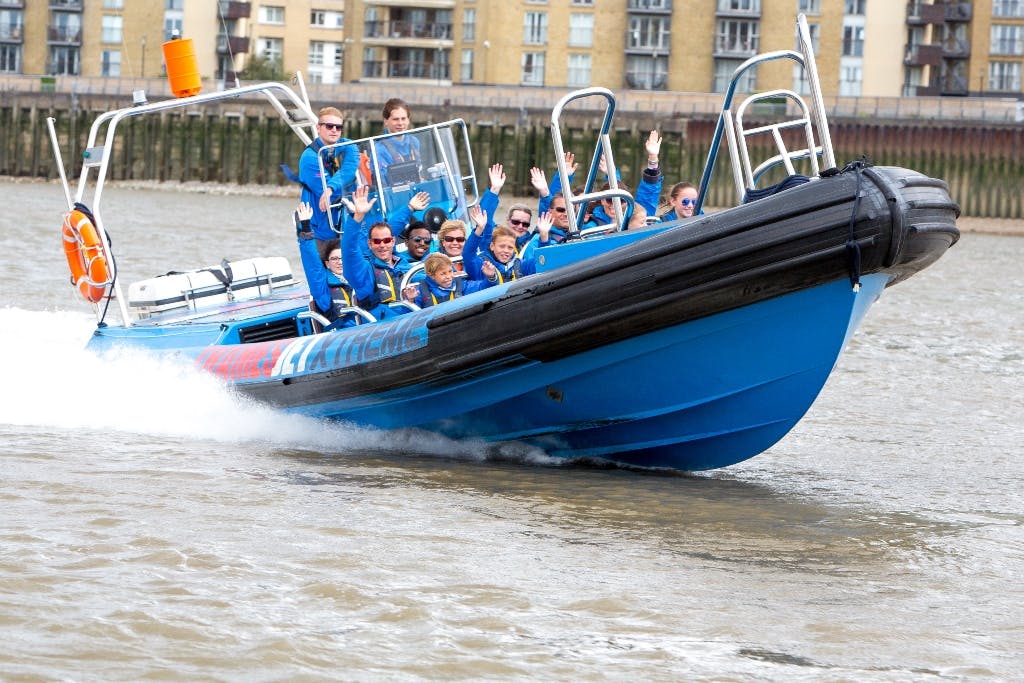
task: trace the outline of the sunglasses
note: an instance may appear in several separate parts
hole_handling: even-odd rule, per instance
[[[428,237],[414,236],[409,238],[410,241],[419,244],[429,244],[432,239]]]
[[[329,262],[341,262],[343,258],[339,257],[330,257],[326,260]]]
[[[371,238],[372,244],[377,245],[390,244],[394,242],[394,237],[386,237],[384,238]]]
[[[529,227],[530,223],[530,220],[523,221],[509,218],[508,220],[509,224],[517,226],[525,227]]]
[[[342,124],[338,123],[320,123],[317,124],[330,130],[334,130],[338,131],[342,130]]]
[[[443,241],[447,243],[462,243],[466,241],[466,238],[461,236],[454,236],[448,235],[443,238]]]
[[[682,198],[679,203],[683,206],[691,206],[691,205],[695,206],[697,202],[697,199]]]
[[[566,213],[566,208],[564,207],[553,207],[552,210],[558,213]]]

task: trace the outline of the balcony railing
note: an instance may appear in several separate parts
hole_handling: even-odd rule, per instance
[[[964,39],[953,39],[944,40],[942,44],[942,54],[944,58],[968,58],[971,54],[971,41]]]
[[[232,19],[249,18],[251,14],[251,3],[231,0],[220,0],[220,14],[226,19]]]
[[[24,4],[24,0],[0,0],[0,7],[5,8],[23,8]]]
[[[217,51],[220,55],[229,53],[236,54],[247,53],[249,50],[250,38],[243,36],[229,36],[219,35],[217,42]]]
[[[671,14],[672,10],[672,0],[627,0],[627,10],[630,12],[654,13],[661,14]]]
[[[759,50],[759,37],[754,37],[742,40],[731,36],[718,36],[715,41],[714,52],[714,57],[735,58],[745,58],[756,55]]]
[[[83,6],[83,0],[49,0],[49,8],[59,10],[82,10]]]
[[[452,40],[452,24],[436,22],[412,22],[398,20],[394,21],[369,21],[364,24],[364,38],[390,38],[437,39]]]
[[[640,90],[663,90],[667,89],[667,73],[653,73],[649,72],[626,72],[625,77],[626,85],[630,88]]]
[[[81,44],[82,31],[81,27],[51,26],[48,29],[48,41],[54,43]]]
[[[941,64],[942,58],[942,46],[931,44],[916,44],[908,47],[904,62],[907,66],[919,66],[926,65],[937,66]]]
[[[935,24],[943,24],[946,20],[946,9],[943,5],[937,4],[926,4],[920,0],[913,0],[907,4],[907,23],[912,25]]]
[[[21,41],[23,36],[23,26],[20,24],[5,23],[7,24],[0,24],[0,40],[11,41]]]
[[[388,61],[363,61],[363,78],[399,78],[444,81],[450,80],[450,64],[444,63],[426,63],[421,61],[401,60],[392,60]]]
[[[960,2],[945,5],[945,18],[947,22],[968,22],[972,20],[973,12],[972,4],[968,2]]]

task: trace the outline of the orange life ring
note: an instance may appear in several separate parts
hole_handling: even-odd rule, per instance
[[[105,294],[107,286],[110,282],[109,270],[96,227],[85,213],[78,209],[74,209],[65,215],[62,232],[64,249],[71,275],[72,283],[86,300],[93,303],[99,303]]]

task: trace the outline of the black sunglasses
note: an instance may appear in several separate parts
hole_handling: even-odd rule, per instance
[[[324,127],[330,130],[335,130],[339,131],[342,130],[342,124],[338,123],[319,123],[319,125]]]

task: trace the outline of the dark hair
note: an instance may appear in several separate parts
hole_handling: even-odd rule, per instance
[[[684,190],[690,188],[696,189],[695,185],[689,182],[679,182],[674,185],[671,189],[669,194],[670,198],[674,199]]]
[[[408,104],[400,98],[395,97],[387,100],[384,105],[382,111],[382,118],[386,120],[390,117],[393,111],[400,108],[406,110],[407,114],[411,114]]]
[[[331,252],[336,249],[340,249],[340,238],[332,238],[321,243],[319,250],[320,259],[324,262],[328,261]]]
[[[417,220],[413,220],[402,230],[399,236],[403,241],[408,240],[414,230],[423,229],[430,232],[429,227],[423,221]]]

